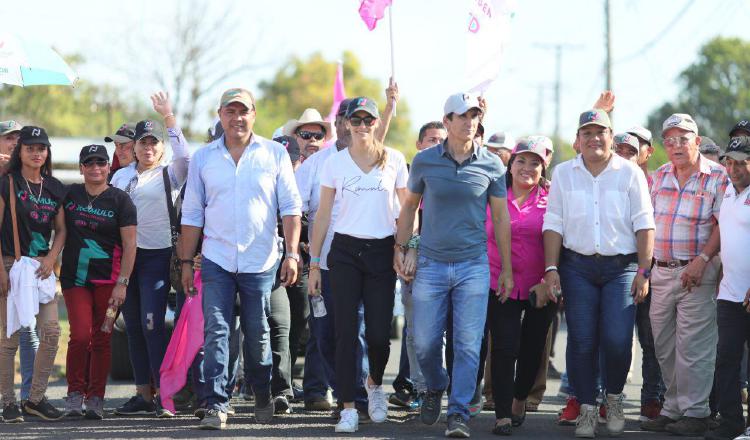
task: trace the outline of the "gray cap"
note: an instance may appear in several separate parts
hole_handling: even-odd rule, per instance
[[[701,143],[699,147],[699,152],[705,154],[716,154],[720,155],[721,151],[720,147],[710,138],[703,136],[705,137],[701,137]]]

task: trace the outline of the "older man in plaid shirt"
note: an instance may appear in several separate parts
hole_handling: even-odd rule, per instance
[[[654,256],[656,261],[652,273],[652,299],[650,314],[657,356],[667,388],[664,405],[658,418],[641,424],[642,429],[652,431],[666,431],[680,435],[701,435],[706,431],[709,414],[708,398],[712,387],[717,345],[716,299],[718,267],[709,261],[719,250],[719,229],[717,225],[720,205],[729,181],[724,167],[701,156],[699,152],[700,139],[697,125],[691,116],[684,114],[674,114],[664,122],[662,136],[670,161],[655,172],[651,192],[656,224]]]

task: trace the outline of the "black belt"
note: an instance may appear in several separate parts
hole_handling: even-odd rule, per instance
[[[674,268],[683,267],[689,264],[691,260],[670,260],[664,261],[656,260],[655,262],[656,266],[661,267]]]

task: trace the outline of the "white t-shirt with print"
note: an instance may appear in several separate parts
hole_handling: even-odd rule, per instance
[[[335,199],[339,204],[339,211],[334,227],[334,232],[364,239],[379,239],[394,235],[396,228],[395,219],[399,214],[395,212],[398,207],[396,189],[406,188],[408,173],[404,154],[386,146],[387,156],[385,166],[375,167],[368,173],[364,173],[353,160],[347,148],[332,155],[327,159],[320,177],[321,186],[336,189]]]

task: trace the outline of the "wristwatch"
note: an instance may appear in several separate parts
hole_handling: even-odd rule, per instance
[[[129,284],[129,278],[123,276],[119,276],[117,280],[117,284],[120,284],[127,287]]]
[[[637,272],[638,273],[642,275],[645,279],[650,279],[651,271],[651,269],[649,268],[639,268]]]
[[[300,261],[300,255],[296,253],[293,253],[290,252],[286,253],[286,258],[289,258],[294,260],[298,262]]]
[[[709,256],[702,252],[699,255],[700,258],[704,260],[704,262],[708,263],[710,261],[710,257]]]

